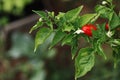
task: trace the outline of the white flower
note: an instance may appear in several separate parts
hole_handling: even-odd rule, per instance
[[[77,34],[84,33],[84,31],[79,29],[75,31],[74,34]]]
[[[108,3],[106,1],[102,1],[103,6],[104,5]]]
[[[109,31],[105,34],[109,37],[112,37],[113,33],[114,32]]]
[[[40,23],[42,20],[42,18],[39,18]]]

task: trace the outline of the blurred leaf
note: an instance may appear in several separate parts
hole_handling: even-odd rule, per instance
[[[43,70],[42,70],[37,73],[35,73],[37,74],[30,79],[31,80],[45,80],[46,74],[47,73]]]
[[[47,56],[46,54],[47,59],[51,59],[55,57],[56,53],[56,49],[52,48],[54,49],[50,49],[47,54]]]
[[[13,0],[11,3],[11,0],[0,0],[0,8],[1,6],[0,11],[10,13],[16,15],[23,15],[20,13],[22,13],[26,5],[31,3],[33,1],[31,0],[21,0],[17,1],[19,0]]]
[[[8,22],[8,18],[6,17],[1,17],[0,20],[0,27],[4,27]]]
[[[35,70],[36,71],[30,79],[31,80],[45,80],[46,76],[46,71],[44,69],[44,62],[42,61],[38,61],[40,62],[34,61],[36,62],[32,62],[33,66],[33,67]]]
[[[32,38],[30,38],[32,37],[27,34],[17,33],[13,33],[12,38],[12,46],[10,50],[8,52],[11,57],[18,58],[22,56],[28,55],[26,56],[33,54],[34,45],[33,47],[34,43],[34,42]]]

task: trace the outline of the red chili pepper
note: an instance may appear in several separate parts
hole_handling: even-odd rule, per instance
[[[105,28],[107,30],[109,30],[109,25],[110,24],[106,23]]]
[[[84,25],[82,28],[82,30],[85,32],[83,33],[89,36],[92,36],[92,30],[97,30],[97,27],[95,25],[91,24],[86,24],[88,25]]]

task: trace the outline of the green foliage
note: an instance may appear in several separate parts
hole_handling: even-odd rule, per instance
[[[75,79],[76,79],[83,76],[89,71],[90,71],[93,66],[94,66],[94,62],[95,54],[98,55],[98,54],[102,56],[106,59],[108,59],[107,58],[104,51],[102,47],[102,45],[107,43],[107,44],[111,45],[112,48],[114,53],[114,57],[115,61],[119,62],[118,54],[119,56],[119,39],[117,39],[113,36],[115,36],[115,32],[118,27],[120,24],[120,20],[119,16],[114,10],[114,5],[112,4],[112,0],[106,0],[104,4],[98,5],[96,5],[95,9],[95,13],[86,14],[82,15],[79,15],[83,7],[83,6],[78,7],[69,11],[65,13],[61,12],[56,16],[55,17],[54,12],[33,11],[36,13],[41,17],[40,24],[45,24],[48,26],[45,28],[41,28],[46,30],[39,30],[36,35],[35,46],[35,50],[38,46],[38,45],[42,44],[47,37],[48,37],[51,32],[56,32],[56,33],[52,41],[50,48],[51,48],[60,43],[63,45],[67,45],[71,46],[71,49],[72,59],[75,60]],[[91,37],[83,33],[77,34],[75,32],[83,27],[84,25],[89,24],[94,24],[95,22],[98,18],[104,18],[108,20],[109,21],[102,24],[97,24],[97,30],[92,31],[93,36]],[[88,48],[84,48],[80,49],[79,41],[80,37],[82,37],[86,39],[89,44],[87,47]],[[38,26],[33,26],[33,27],[30,32],[31,32],[41,26],[42,25],[35,24]],[[106,30],[105,25],[107,22],[109,25],[109,30]],[[113,43],[116,46],[117,43],[117,48],[115,47],[114,49]],[[56,27],[55,29],[53,26],[54,24]]]

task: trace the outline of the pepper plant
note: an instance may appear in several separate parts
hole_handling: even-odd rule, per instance
[[[112,0],[104,0],[106,1],[102,1],[101,4],[96,5],[94,13],[89,13],[81,15],[80,14],[81,10],[82,12],[83,5],[71,10],[66,12],[67,13],[61,12],[60,11],[58,15],[54,15],[54,12],[44,11],[32,11],[34,12],[40,16],[40,18],[36,24],[31,28],[30,33],[34,30],[39,29],[39,31],[37,31],[35,39],[35,47],[34,51],[36,51],[37,47],[43,43],[54,31],[55,35],[49,48],[50,49],[52,48],[59,43],[61,43],[62,47],[63,45],[67,45],[71,46],[71,50],[72,58],[75,62],[75,80],[77,80],[77,78],[84,76],[87,72],[91,70],[94,65],[95,61],[95,55],[99,55],[103,57],[104,59],[108,59],[107,58],[104,51],[102,47],[103,44],[107,44],[110,45],[113,51],[114,68],[116,65],[120,60],[120,41],[119,34],[117,34],[120,24],[120,14],[116,13],[114,10],[115,5],[112,4]],[[88,46],[83,48],[79,48],[80,44],[79,45],[79,40],[82,36],[89,44]],[[99,18],[103,18],[107,20],[108,21],[101,24],[97,24],[96,21]],[[41,27],[43,26],[48,26],[46,27]]]

